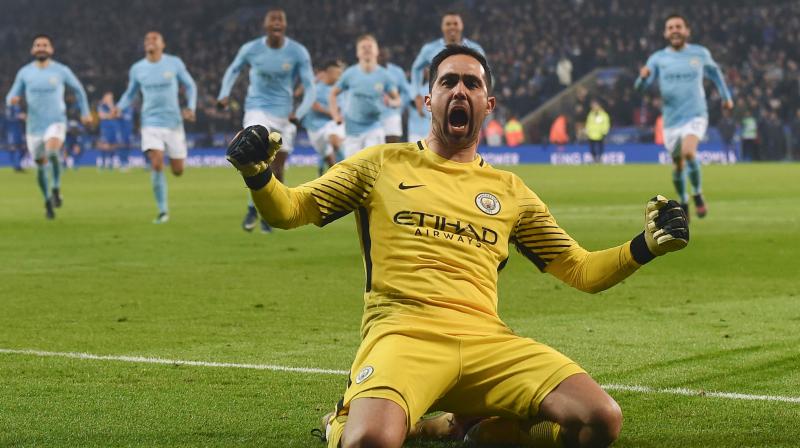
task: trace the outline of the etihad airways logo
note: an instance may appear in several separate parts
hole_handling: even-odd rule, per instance
[[[483,244],[494,245],[498,242],[498,235],[494,230],[481,226],[477,226],[461,220],[419,211],[398,211],[393,218],[393,222],[399,225],[416,226],[415,235],[427,237],[440,238],[479,247]]]

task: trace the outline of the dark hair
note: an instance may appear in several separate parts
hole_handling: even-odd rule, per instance
[[[38,33],[40,34],[35,35],[31,42],[35,42],[38,38],[46,38],[52,45],[53,41],[53,40],[51,36],[47,34],[43,33]]]
[[[664,23],[674,18],[680,18],[684,23],[687,28],[690,28],[689,23],[685,16],[679,13],[673,13],[669,15],[668,15],[664,21]]]
[[[357,44],[364,40],[372,40],[377,43],[378,41],[374,34],[369,33],[365,33],[358,36],[356,42]]]
[[[454,10],[450,10],[445,12],[442,14],[442,17],[449,16],[457,16],[460,18],[462,17],[461,13]]]
[[[429,92],[432,90],[432,87],[438,76],[438,69],[440,64],[448,57],[461,54],[469,56],[477,60],[482,66],[485,72],[485,76],[484,80],[486,84],[488,93],[492,93],[492,82],[493,78],[492,71],[485,57],[479,52],[471,48],[461,45],[450,44],[446,46],[444,50],[440,51],[433,59],[429,68],[430,73]]]
[[[325,70],[332,67],[342,67],[342,64],[343,65],[341,61],[337,59],[328,59],[330,60],[326,60],[321,66],[321,70]]]

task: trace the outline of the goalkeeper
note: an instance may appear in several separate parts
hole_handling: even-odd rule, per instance
[[[593,252],[586,251],[557,224],[545,203],[514,174],[493,168],[476,153],[481,124],[495,106],[490,68],[483,55],[463,46],[448,46],[432,61],[430,91],[424,101],[433,119],[430,133],[424,141],[380,145],[366,149],[334,166],[322,177],[292,189],[275,179],[268,163],[280,146],[280,136],[260,126],[246,127],[228,146],[228,160],[241,172],[262,217],[274,226],[287,229],[307,224],[323,225],[355,211],[366,274],[361,340],[342,401],[325,421],[328,447],[372,446],[400,447],[408,436],[467,437],[479,444],[514,444],[561,447],[608,446],[618,437],[623,419],[618,404],[576,363],[550,347],[513,333],[497,315],[497,274],[506,264],[511,243],[539,269],[581,290],[595,293],[617,284],[657,256],[686,247],[689,237],[686,216],[678,204],[659,195],[646,203],[644,232],[620,246]],[[419,420],[424,413],[439,410],[447,412],[429,420]]]

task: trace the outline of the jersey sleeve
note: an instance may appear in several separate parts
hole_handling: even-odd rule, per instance
[[[345,70],[337,81],[335,85],[336,88],[343,92],[349,89],[350,79],[352,73],[352,68],[347,68],[349,69]]]
[[[382,163],[382,146],[377,146],[364,150],[334,166],[321,177],[294,188],[287,187],[273,177],[263,188],[251,192],[254,203],[262,217],[272,226],[287,229],[309,224],[323,226],[338,219],[363,206],[370,196],[380,172]]]
[[[179,81],[185,88],[187,103],[186,107],[195,112],[197,103],[197,89],[196,84],[182,60],[178,59],[177,62],[178,66],[177,75]]]
[[[228,97],[242,69],[247,63],[247,54],[251,46],[249,42],[240,48],[231,64],[227,68],[224,74],[219,94],[217,100]]]
[[[651,86],[658,76],[658,66],[657,61],[658,57],[658,53],[653,53],[648,59],[646,63],[646,67],[650,70],[650,75],[645,79],[640,78],[642,77],[637,77],[634,85],[634,89],[637,90],[642,91],[646,89]]]
[[[519,252],[531,261],[543,272],[549,273],[569,285],[585,292],[596,293],[615,285],[636,271],[640,266],[633,258],[629,242],[613,248],[597,251],[588,251],[582,247],[559,226],[546,205],[528,188],[517,178],[519,217],[513,229],[510,241],[514,244]]]
[[[427,55],[428,44],[425,44],[420,50],[412,64],[411,71],[411,89],[414,95],[424,95],[428,93],[425,91],[423,83],[424,79],[424,69],[428,66],[429,62]]]
[[[314,83],[314,76],[310,56],[306,48],[300,47],[299,51],[298,72],[298,77],[304,88],[302,99],[296,110],[295,115],[299,118],[304,117],[310,110],[316,98],[316,87]]]
[[[90,111],[87,94],[83,86],[69,67],[64,67],[64,74],[65,84],[75,93],[80,111],[82,116],[89,116]]]
[[[139,84],[136,78],[135,74],[134,65],[129,71],[129,82],[127,87],[125,91],[121,96],[117,103],[117,108],[121,110],[125,109],[130,105],[133,100],[139,89]]]
[[[24,81],[22,73],[22,70],[19,70],[15,78],[11,88],[8,93],[6,97],[6,105],[10,107],[12,98],[22,96],[24,89]]]
[[[715,85],[721,97],[725,100],[732,100],[732,95],[725,82],[723,74],[717,63],[715,62],[710,53],[706,48],[702,48],[704,73],[705,77],[709,78]]]

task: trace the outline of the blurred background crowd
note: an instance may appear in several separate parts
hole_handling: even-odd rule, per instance
[[[69,65],[84,84],[93,104],[109,89],[118,96],[125,88],[129,66],[143,56],[142,41],[146,30],[158,30],[165,36],[168,52],[180,56],[199,85],[197,122],[186,125],[188,132],[214,134],[239,128],[246,81],[237,83],[230,109],[220,112],[214,106],[223,73],[242,44],[262,34],[261,23],[267,7],[282,7],[288,15],[288,35],[307,47],[315,64],[337,57],[349,64],[355,63],[355,38],[366,31],[376,35],[389,60],[408,70],[423,43],[440,37],[441,13],[457,10],[464,17],[465,36],[482,44],[495,71],[496,93],[500,107],[495,118],[501,126],[523,118],[566,90],[573,100],[523,133],[522,142],[548,142],[553,121],[563,116],[569,141],[580,139],[591,99],[597,99],[610,116],[612,128],[633,127],[644,131],[641,138],[651,138],[660,111],[657,90],[638,95],[632,88],[638,69],[652,52],[666,45],[662,35],[665,16],[676,10],[687,16],[692,32],[691,41],[706,46],[723,70],[737,107],[730,113],[722,114],[719,94],[708,84],[710,123],[724,140],[756,139],[761,148],[752,158],[771,159],[800,158],[800,105],[800,1],[708,1],[566,0],[429,2],[424,0],[383,1],[341,0],[276,1],[232,0],[221,2],[214,0],[119,0],[97,1],[4,0],[0,23],[0,92],[7,93],[18,68],[28,62],[32,36],[40,32],[53,36],[57,60]],[[597,68],[615,68],[614,75],[590,91],[572,86]],[[39,13],[45,8],[52,13],[45,15]]]

